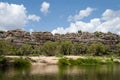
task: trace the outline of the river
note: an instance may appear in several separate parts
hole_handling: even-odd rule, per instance
[[[120,65],[107,65],[87,66],[89,65],[83,66],[65,66],[49,65],[41,65],[35,64],[37,65],[33,65],[29,68],[21,69],[16,69],[12,67],[4,68],[0,69],[0,80],[120,80]]]

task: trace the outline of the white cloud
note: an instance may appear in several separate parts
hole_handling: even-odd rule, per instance
[[[84,18],[89,16],[95,9],[88,7],[84,10],[80,10],[79,13],[73,16],[70,15],[68,18],[68,21],[75,21],[80,20]]]
[[[39,10],[45,14],[49,13],[48,12],[49,6],[50,8],[50,3],[46,2],[44,2],[41,4],[41,9]]]
[[[27,16],[27,12],[25,7],[24,6],[24,5],[11,4],[2,2],[0,2],[0,29],[3,30],[18,29],[16,28],[23,29],[26,24],[28,23],[28,19],[30,19],[30,15],[28,18],[29,13]],[[32,15],[31,19],[34,20],[38,20],[39,19],[38,16],[33,15],[35,16]]]
[[[99,31],[104,32],[110,32],[108,31],[115,33],[120,34],[120,10],[116,10],[116,11],[110,9],[106,9],[108,10],[104,10],[106,11],[103,13],[101,18],[95,18],[91,19],[87,24],[87,22],[79,21],[81,20],[77,21],[73,22],[75,23],[70,23],[70,26],[64,29],[62,26],[62,30],[60,26],[59,28],[53,30],[52,32],[53,34],[57,33],[64,34],[70,32],[74,32],[75,33],[79,30],[91,32]]]
[[[108,20],[118,17],[120,17],[120,10],[115,11],[110,9],[107,9],[102,15],[102,19],[104,20]]]
[[[28,20],[37,21],[39,21],[41,18],[39,16],[33,15],[29,15],[28,18]]]
[[[0,2],[0,27],[4,28],[3,27],[5,28],[3,29],[10,29],[24,26],[25,25],[27,21],[25,20],[27,19],[26,12],[26,8],[22,5],[11,4]]]

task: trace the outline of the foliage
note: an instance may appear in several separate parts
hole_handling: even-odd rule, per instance
[[[119,56],[120,56],[120,42],[119,44],[118,42],[116,51]]]
[[[92,43],[89,47],[89,51],[87,51],[91,53],[89,54],[97,55],[98,56],[102,55],[107,54],[107,53],[109,49],[109,47],[100,42],[96,42]]]
[[[5,32],[1,30],[0,29],[0,33],[4,34],[3,33]]]
[[[68,55],[72,54],[72,46],[73,46],[71,41],[61,41],[60,46],[60,53],[62,53],[64,55]]]
[[[75,55],[86,54],[87,52],[87,45],[82,43],[80,44],[76,43],[74,44],[73,45],[73,55]]]
[[[13,64],[14,64],[15,67],[29,67],[31,64],[29,60],[21,58],[19,58],[15,60]]]
[[[42,47],[42,52],[46,54],[43,55],[47,54],[46,55],[52,56],[56,54],[57,48],[57,42],[47,41],[49,42],[44,43]]]
[[[78,30],[78,33],[82,33],[82,30]]]
[[[100,32],[97,31],[95,32],[94,33],[96,37],[100,37]]]
[[[58,64],[61,65],[70,65],[68,58],[62,57],[64,58],[59,59]]]
[[[8,63],[7,62],[6,58],[2,57],[0,57],[0,64],[4,65],[4,64]]]
[[[12,51],[13,47],[9,44],[6,42],[2,40],[0,40],[0,55],[3,55],[12,53]]]
[[[32,53],[32,46],[28,44],[23,44],[18,50],[16,54],[21,55],[28,55]]]
[[[41,53],[41,47],[36,45],[34,45],[33,47],[32,45],[32,49],[31,52],[32,50],[32,55],[40,55]]]
[[[84,58],[79,58],[76,60],[78,65],[82,65],[80,64],[85,65],[94,65],[102,63],[101,62],[101,60],[97,58],[98,59],[94,58],[88,58],[82,59]]]
[[[96,58],[98,57],[92,58],[94,57],[80,58],[77,59],[65,58],[66,57],[59,59],[59,63],[58,61],[59,65],[95,65],[108,64],[112,64],[117,62],[113,61],[112,57],[111,59],[102,60],[104,59],[100,58]]]

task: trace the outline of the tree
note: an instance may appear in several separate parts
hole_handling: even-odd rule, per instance
[[[117,45],[117,50],[116,51],[119,56],[120,56],[120,41]]]
[[[100,32],[96,31],[95,33],[94,31],[95,36],[99,38],[100,36]]]
[[[100,55],[107,54],[107,53],[109,49],[109,47],[100,42],[96,42],[92,43],[89,47],[89,51],[91,54],[99,56]]]
[[[32,46],[28,44],[24,44],[18,49],[17,54],[20,55],[28,55],[32,53]]]
[[[12,53],[13,49],[12,51],[13,48],[12,45],[11,45],[6,42],[2,40],[0,40],[0,55],[2,55]]]
[[[36,45],[35,45],[33,46],[32,47],[32,51],[31,49],[32,53],[33,54],[39,54],[37,55],[41,54],[41,47]]]
[[[68,55],[72,54],[72,42],[70,41],[61,41],[60,46],[60,53],[64,55]]]
[[[73,43],[73,54],[77,55],[84,54],[87,52],[87,45],[82,43],[78,44],[79,43],[75,43],[74,45]]]
[[[80,30],[78,30],[78,33],[82,33],[82,31]]]
[[[56,54],[57,46],[57,42],[48,41],[44,43],[42,47],[42,52],[47,55],[52,56]]]

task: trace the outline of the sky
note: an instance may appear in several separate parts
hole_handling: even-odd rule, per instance
[[[0,30],[5,30],[22,29],[26,31],[31,31],[29,32],[36,31],[49,31],[53,33],[53,34],[58,33],[62,34],[69,33],[75,33],[79,30],[90,32],[100,31],[103,32],[114,32],[112,33],[120,34],[120,0],[0,0]]]

